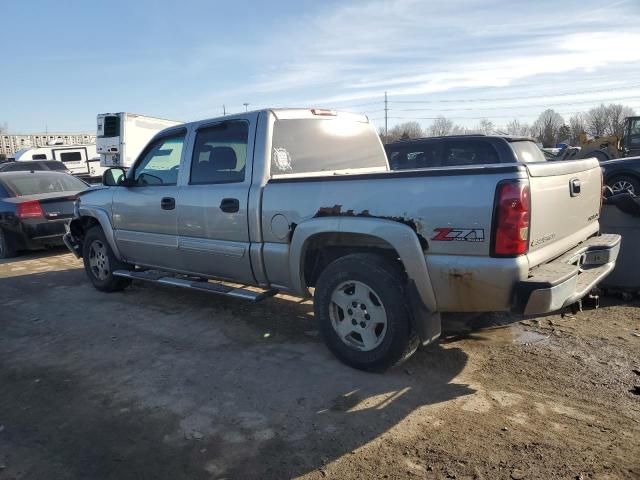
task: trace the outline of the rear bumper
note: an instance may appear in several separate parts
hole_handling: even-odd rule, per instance
[[[523,281],[518,282],[515,292],[515,302],[514,311],[528,315],[542,314],[556,311],[575,303],[586,295],[613,270],[619,252],[621,240],[620,235],[610,234],[592,237],[574,249],[566,253],[557,259],[539,267],[533,272],[533,276]]]

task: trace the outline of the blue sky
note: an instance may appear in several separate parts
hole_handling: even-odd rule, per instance
[[[247,101],[250,109],[272,106],[325,106],[367,113],[377,125],[383,125],[383,91],[389,91],[389,125],[415,119],[428,126],[432,117],[442,114],[465,126],[472,126],[485,116],[499,126],[514,118],[531,122],[543,108],[552,107],[564,115],[586,110],[602,101],[624,103],[640,111],[640,0],[522,1],[449,0],[445,1],[396,0],[194,1],[66,1],[0,0],[4,59],[0,79],[0,124],[7,123],[11,132],[62,131],[94,131],[97,112],[128,111],[187,121],[221,115],[223,103],[230,112],[243,110]]]

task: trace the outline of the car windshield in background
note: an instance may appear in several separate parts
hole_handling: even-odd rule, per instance
[[[523,163],[545,162],[547,159],[544,154],[536,144],[535,142],[528,140],[518,140],[516,141],[511,141],[510,143],[519,161]]]
[[[338,117],[330,119],[283,119],[275,122],[273,135],[271,161],[271,175],[298,174],[327,171],[345,170],[376,167],[385,168],[387,164],[385,156],[380,146],[380,140],[374,128],[368,123],[351,120],[344,120]]]
[[[84,190],[88,187],[86,183],[72,176],[63,174],[44,173],[34,174],[29,173],[25,174],[15,175],[8,174],[3,179],[4,185],[17,196],[23,196],[47,193],[64,192],[75,192]]]

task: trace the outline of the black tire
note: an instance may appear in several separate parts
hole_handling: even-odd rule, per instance
[[[12,240],[7,232],[0,228],[0,259],[7,259],[15,257],[17,252],[14,244]]]
[[[617,175],[613,177],[606,182],[608,186],[612,189],[614,193],[621,193],[625,191],[628,191],[637,195],[640,194],[640,181],[636,177],[629,175],[623,174],[621,175]],[[623,186],[627,186],[627,189],[622,188]]]
[[[314,297],[314,309],[321,333],[328,347],[336,357],[346,364],[357,369],[369,371],[383,371],[405,360],[415,352],[419,344],[419,338],[411,320],[407,297],[404,290],[405,281],[399,266],[379,255],[371,254],[351,254],[333,261],[323,271],[317,281]],[[349,281],[368,287],[374,296],[370,298],[372,305],[362,309],[364,312],[382,305],[387,326],[378,334],[374,330],[375,348],[365,350],[364,338],[356,330],[361,324],[363,331],[369,324],[362,318],[358,302],[350,303],[359,307],[353,309],[353,318],[349,319],[352,314],[339,307],[332,299],[333,292],[349,295]],[[354,331],[341,338],[334,327],[334,322]],[[358,336],[363,345],[358,346]],[[348,320],[352,323],[341,324]],[[360,315],[358,321],[355,315]]]
[[[117,259],[108,243],[100,226],[95,226],[88,230],[85,236],[83,246],[83,259],[85,270],[89,278],[96,289],[105,292],[113,292],[122,290],[132,283],[130,279],[114,276],[112,271],[119,270],[131,270],[132,266]]]

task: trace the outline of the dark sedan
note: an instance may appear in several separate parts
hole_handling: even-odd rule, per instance
[[[0,163],[0,172],[27,171],[56,171],[64,173],[70,173],[66,166],[63,162],[52,160],[31,160],[29,161],[12,161]]]
[[[33,249],[62,244],[62,237],[65,232],[65,226],[73,216],[74,202],[78,193],[89,187],[85,182],[67,174],[48,171],[31,172],[0,172],[0,258],[9,258],[15,256],[18,250]]]
[[[629,192],[640,196],[640,157],[628,157],[600,162],[604,172],[605,184],[612,188],[615,193]]]

